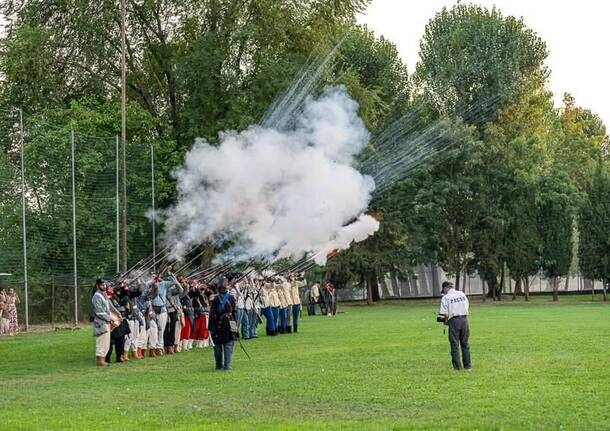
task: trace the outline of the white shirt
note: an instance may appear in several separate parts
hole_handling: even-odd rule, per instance
[[[464,293],[451,288],[442,298],[441,301],[439,314],[447,315],[449,320],[453,317],[460,316],[464,316],[468,315],[469,305],[468,299]]]
[[[312,286],[311,291],[311,297],[317,301],[319,299],[320,295],[319,285],[320,284],[316,283]]]

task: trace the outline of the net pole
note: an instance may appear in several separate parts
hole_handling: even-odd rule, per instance
[[[74,130],[71,128],[71,163],[72,185],[72,222],[73,244],[73,265],[74,281],[73,279],[74,289],[75,325],[78,326],[78,283],[77,279],[78,275],[77,270],[77,256],[76,233],[76,203],[75,194],[76,196],[75,187],[75,147]]]
[[[123,272],[126,272],[128,263],[128,247],[127,208],[127,185],[126,162],[126,51],[126,0],[121,0],[121,90],[121,129],[122,151],[122,203],[122,258]]]
[[[151,186],[152,220],[152,241],[153,263],[153,272],[156,273],[156,225],[155,202],[155,184],[154,161],[154,145],[151,144]]]
[[[116,273],[119,274],[120,272],[120,178],[119,171],[120,173],[119,148],[119,137],[120,136],[116,135],[116,196]]]
[[[25,327],[26,333],[29,329],[29,303],[28,280],[27,253],[27,241],[26,218],[25,180],[24,146],[24,137],[23,114],[23,110],[19,109],[20,144],[21,156],[21,183],[22,207],[23,253],[24,284],[25,308]]]

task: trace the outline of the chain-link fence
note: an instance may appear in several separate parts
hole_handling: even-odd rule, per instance
[[[95,136],[79,131],[79,122],[51,122],[37,118],[24,118],[20,110],[0,111],[0,143],[2,150],[0,161],[0,272],[0,289],[14,288],[20,297],[19,320],[23,324],[74,323],[89,319],[90,298],[95,278],[112,276],[119,271],[120,239],[123,232],[121,222],[122,188],[123,174],[120,169],[120,143],[117,136]],[[136,261],[152,252],[154,239],[152,222],[148,214],[154,200],[152,144],[130,140],[126,147],[127,225],[128,263]]]

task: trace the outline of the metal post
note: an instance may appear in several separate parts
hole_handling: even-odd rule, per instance
[[[21,153],[21,178],[22,182],[21,186],[22,202],[22,208],[23,252],[24,282],[25,312],[25,330],[28,331],[29,327],[29,305],[28,282],[27,251],[26,213],[25,186],[25,175],[24,152],[24,138],[23,115],[23,110],[19,108],[20,145]]]
[[[155,202],[155,186],[154,163],[154,145],[151,144],[151,189],[152,211],[152,241],[153,263],[153,272],[156,273],[156,225]]]
[[[73,255],[74,289],[75,325],[78,325],[78,297],[77,264],[76,232],[76,222],[75,181],[75,149],[74,130],[71,128],[71,160],[72,182],[72,217],[73,239]]]
[[[123,158],[122,163],[122,177],[123,181],[122,200],[122,263],[124,273],[127,269],[128,261],[128,251],[127,247],[128,243],[127,234],[128,234],[127,225],[127,201],[126,168],[126,52],[125,54],[126,46],[126,26],[125,22],[126,18],[126,0],[121,0],[121,133]]]
[[[116,273],[119,274],[120,272],[120,199],[119,195],[120,191],[119,174],[120,169],[119,154],[119,137],[117,134],[116,139]]]

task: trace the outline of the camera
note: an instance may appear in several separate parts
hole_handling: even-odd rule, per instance
[[[436,320],[437,322],[442,323],[446,325],[447,323],[445,315],[439,313],[438,315],[437,313]]]

